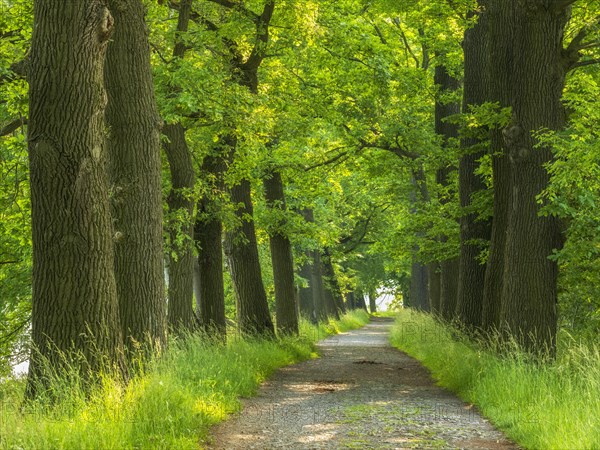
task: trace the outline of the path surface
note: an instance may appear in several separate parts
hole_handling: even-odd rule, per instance
[[[231,419],[213,429],[213,449],[336,449],[340,448],[389,449],[419,448],[512,449],[519,448],[509,442],[472,408],[447,391],[435,386],[427,371],[418,362],[392,347],[388,342],[388,335],[393,319],[374,318],[371,323],[361,329],[328,338],[319,344],[321,358],[286,367],[276,372],[270,380],[262,385],[256,397],[245,400],[243,410]]]

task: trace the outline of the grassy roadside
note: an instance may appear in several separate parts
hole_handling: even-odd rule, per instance
[[[392,330],[390,339],[393,345],[419,360],[429,369],[439,384],[453,391],[466,401],[476,404],[485,415],[509,437],[525,448],[538,449],[587,449],[600,448],[600,349],[597,345],[582,345],[563,335],[556,361],[545,365],[533,362],[524,354],[516,350],[501,358],[488,349],[459,335],[449,327],[438,322],[429,315],[406,310],[400,313]]]
[[[229,414],[239,409],[239,397],[252,396],[260,383],[277,368],[316,356],[313,344],[328,335],[360,327],[368,322],[368,315],[362,311],[354,311],[335,321],[317,326],[302,321],[300,337],[288,337],[275,341],[255,339],[230,338],[226,346],[213,344],[196,335],[174,342],[165,354],[126,386],[122,386],[109,377],[105,378],[101,387],[88,398],[77,387],[77,383],[55,382],[55,389],[68,393],[60,403],[52,407],[41,403],[19,410],[24,386],[23,380],[11,380],[0,385],[0,448],[47,449],[108,449],[159,448],[196,449],[207,436],[210,426],[225,419]]]

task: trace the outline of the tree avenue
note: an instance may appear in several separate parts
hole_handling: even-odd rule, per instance
[[[381,291],[393,293],[394,303],[428,312],[472,335],[515,342],[536,357],[554,356],[562,327],[574,335],[597,336],[600,305],[596,269],[600,256],[598,193],[595,168],[600,154],[596,133],[600,31],[598,2],[527,0],[413,0],[406,2],[259,0],[181,0],[144,3],[138,0],[87,0],[63,5],[55,1],[0,0],[7,13],[0,22],[0,316],[6,325],[0,326],[0,376],[15,359],[30,359],[28,393],[31,399],[47,388],[49,374],[75,364],[91,386],[108,370],[127,381],[138,358],[152,358],[169,349],[169,342],[198,332],[224,343],[230,330],[271,338],[299,333],[299,319],[321,324],[352,309],[379,310]]]

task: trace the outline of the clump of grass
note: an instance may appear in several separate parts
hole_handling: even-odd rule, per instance
[[[126,386],[119,382],[117,377],[103,374],[97,387],[89,395],[77,380],[76,370],[58,376],[50,382],[50,387],[62,394],[46,399],[42,396],[37,401],[23,405],[24,380],[9,380],[0,384],[0,448],[47,449],[162,449],[166,448],[197,449],[207,437],[210,426],[223,420],[240,407],[239,398],[253,395],[260,383],[279,367],[316,356],[314,343],[334,331],[362,326],[369,320],[366,314],[352,312],[333,323],[316,327],[302,320],[300,335],[276,340],[233,337],[225,344],[213,341],[200,334],[193,334],[172,341],[167,351],[157,360],[141,366],[142,370]]]
[[[577,342],[566,334],[561,335],[559,349],[556,360],[542,363],[533,361],[530,356],[513,345],[508,352],[505,348],[501,357],[484,343],[472,341],[429,315],[412,311],[403,311],[399,315],[391,335],[391,343],[424,363],[429,368],[439,384],[455,392],[466,401],[476,404],[485,415],[511,438],[526,448],[562,449],[569,448],[585,449],[600,448],[600,428],[597,421],[600,416],[600,348],[595,344]]]

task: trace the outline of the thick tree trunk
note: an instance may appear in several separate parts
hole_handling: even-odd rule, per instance
[[[459,257],[448,260],[442,261],[441,266],[440,290],[441,292],[440,301],[441,305],[440,309],[442,315],[446,320],[450,321],[455,319],[458,290],[459,262]]]
[[[324,282],[325,284],[325,289],[329,291],[333,299],[338,314],[344,314],[346,310],[340,287],[331,259],[331,255],[329,249],[325,247],[322,258],[323,264],[323,275],[325,278]]]
[[[417,261],[415,256],[413,257],[413,261],[411,269],[410,300],[410,306],[418,310],[427,311],[429,310],[428,277],[428,273],[427,266]]]
[[[442,314],[446,311],[445,317],[451,317],[454,312],[448,314],[448,307],[452,307],[456,304],[457,286],[457,266],[458,262],[456,258],[429,265],[429,275],[430,297],[431,309],[435,312]],[[460,113],[460,104],[456,102],[441,102],[438,97],[435,106],[435,132],[442,136],[442,144],[445,149],[452,145],[451,140],[458,138],[458,125],[445,120],[449,117]],[[439,94],[457,91],[460,87],[460,81],[450,75],[444,66],[436,66],[434,81],[439,88]],[[436,174],[436,181],[440,186],[448,187],[450,174],[455,171],[456,167],[445,167],[438,170]],[[440,242],[448,241],[448,236],[439,236]],[[450,199],[442,198],[439,203],[446,204]]]
[[[355,293],[355,298],[356,304],[358,309],[362,309],[366,312],[368,312],[363,292],[359,290],[358,289]]]
[[[358,309],[358,307],[356,303],[355,295],[354,291],[351,291],[346,294],[346,304],[348,309],[351,310]]]
[[[224,291],[223,268],[222,224],[220,219],[209,212],[211,200],[204,199],[199,202],[198,209],[198,215],[207,215],[202,218],[197,218],[194,231],[194,237],[198,251],[198,293],[196,299],[200,327],[208,334],[225,337],[226,331],[226,325]]]
[[[339,310],[335,300],[333,291],[330,284],[330,277],[328,271],[327,263],[328,255],[324,254],[319,255],[320,265],[320,271],[322,295],[325,310],[327,317],[332,318],[336,320],[339,319]]]
[[[326,321],[331,312],[335,313],[335,308],[330,305],[328,309],[326,305],[326,301],[323,277],[322,274],[322,265],[320,253],[318,250],[311,251],[312,257],[312,264],[311,285],[315,308],[315,314],[318,321],[322,322]]]
[[[272,228],[270,232],[270,246],[275,289],[275,302],[277,330],[279,334],[298,334],[298,321],[296,301],[296,291],[294,275],[294,267],[291,243],[285,232],[285,220],[286,208],[283,184],[280,172],[273,172],[263,180],[267,205],[274,213],[273,216],[281,220],[275,224],[269,224]]]
[[[157,111],[150,62],[150,52],[144,17],[144,6],[140,0],[108,1],[114,20],[114,32],[107,49],[105,80],[108,97],[106,118],[109,129],[108,147],[109,161],[108,167],[112,190],[112,206],[114,227],[117,234],[114,265],[120,309],[120,316],[126,345],[132,348],[134,342],[164,345],[166,340],[166,306],[164,292],[164,257],[163,246],[160,138],[160,119]]]
[[[441,298],[441,264],[438,262],[433,262],[428,265],[429,283],[428,289],[429,293],[429,301],[432,314],[433,313],[440,314]]]
[[[105,363],[120,364],[122,356],[122,341],[118,318],[117,292],[113,269],[113,239],[106,168],[104,113],[106,103],[103,78],[104,55],[113,26],[113,18],[103,2],[92,0],[73,2],[35,0],[34,5],[34,22],[30,57],[28,145],[30,170],[33,256],[32,301],[32,342],[35,349],[31,355],[27,392],[29,398],[35,397],[51,375],[48,371],[59,370],[68,360],[70,351],[79,352],[85,359],[81,372],[83,377],[94,376]]]
[[[169,252],[168,321],[169,327],[174,330],[192,330],[197,322],[193,310],[194,248],[194,223],[192,218],[194,210],[194,201],[192,197],[196,177],[191,156],[185,137],[185,130],[180,123],[165,126],[163,133],[169,140],[163,144],[170,168],[172,188],[167,199],[170,214],[169,223],[169,230],[171,241],[171,248]]]
[[[311,319],[316,322],[327,320],[327,311],[325,305],[325,299],[324,284],[322,270],[322,265],[320,252],[317,250],[311,250],[307,252],[308,258],[309,258],[307,264],[310,268],[309,286],[311,294],[312,304],[312,311]],[[307,208],[300,211],[306,222],[313,223],[314,221],[314,217],[312,209]]]
[[[485,276],[482,315],[483,328],[488,331],[499,329],[504,275],[506,237],[508,230],[508,219],[512,194],[510,168],[510,163],[502,134],[502,130],[500,126],[491,130],[490,143],[490,151],[492,155],[492,172],[494,192],[493,217],[490,246]],[[512,67],[514,50],[513,46],[515,25],[514,10],[514,1],[495,1],[489,2],[489,26],[490,34],[489,39],[490,65],[490,96],[492,101],[498,102],[501,107],[511,107],[512,91]]]
[[[459,165],[459,182],[460,204],[463,211],[460,221],[460,255],[456,317],[469,329],[479,329],[482,324],[482,311],[485,270],[485,265],[480,262],[479,257],[491,237],[491,220],[478,220],[478,213],[472,210],[472,196],[487,189],[483,179],[475,173],[479,166],[479,161],[486,153],[485,143],[476,138],[464,138],[461,143],[463,153]],[[481,105],[489,99],[488,42],[488,17],[486,1],[479,0],[479,5],[482,9],[475,26],[465,31],[463,44],[464,54],[464,80],[463,111],[467,112],[471,106]]]
[[[239,229],[226,232],[225,243],[225,252],[228,258],[229,266],[237,302],[238,324],[241,332],[251,334],[274,335],[274,329],[270,314],[265,290],[263,284],[253,217],[253,207],[251,199],[251,188],[249,180],[242,180],[229,189],[230,198],[233,205],[240,205],[235,213],[240,223]]]
[[[169,222],[169,231],[171,242],[171,248],[168,254],[169,283],[168,290],[168,324],[171,329],[180,331],[193,329],[196,324],[193,308],[194,260],[193,246],[193,221],[194,201],[192,197],[196,176],[190,151],[187,144],[184,127],[179,123],[166,125],[163,132],[167,139],[163,146],[169,163],[172,187],[167,200],[170,215]],[[184,57],[186,49],[182,36],[188,29],[191,12],[191,0],[180,1],[177,29],[173,54],[175,61]]]
[[[559,130],[565,123],[565,113],[561,100],[566,71],[562,57],[564,32],[569,14],[568,8],[549,7],[545,0],[531,0],[525,5],[517,3],[516,49],[513,68],[513,82],[512,121],[504,131],[505,142],[510,156],[512,197],[507,234],[502,300],[501,323],[528,349],[535,353],[554,350],[557,324],[557,263],[547,258],[560,246],[562,241],[558,219],[554,217],[540,217],[536,197],[547,185],[549,176],[544,165],[553,159],[551,149],[537,147],[532,131],[543,129]]]
[[[415,246],[413,253],[413,261],[411,271],[410,295],[409,297],[411,306],[419,310],[428,311],[430,310],[428,289],[429,285],[428,270],[428,266],[419,262],[417,256],[420,247]],[[414,170],[412,179],[415,190],[410,197],[413,204],[413,213],[416,212],[418,199],[420,195],[420,200],[424,202],[429,202],[430,198],[426,183],[426,179],[424,171],[421,166],[418,170]],[[418,238],[424,237],[424,233],[420,232],[416,234]]]
[[[370,291],[368,295],[369,299],[369,308],[370,314],[373,314],[377,312],[377,306],[376,302],[377,296],[376,291]]]
[[[224,291],[223,270],[222,224],[219,214],[219,208],[215,200],[210,195],[206,195],[199,201],[194,232],[194,238],[198,253],[198,286],[196,299],[200,325],[205,332],[220,337],[226,337],[226,325]],[[203,162],[202,171],[213,176],[216,181],[215,189],[219,190],[223,188],[222,179],[225,168],[224,162],[220,157],[206,156]]]

